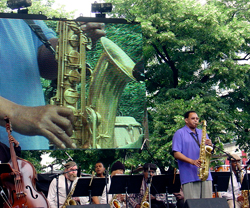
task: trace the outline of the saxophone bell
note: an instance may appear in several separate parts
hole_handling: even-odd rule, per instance
[[[115,197],[112,199],[110,204],[111,208],[121,208],[121,204],[116,197],[118,196],[116,194]]]
[[[72,189],[67,196],[65,201],[63,205],[62,204],[62,208],[65,208],[70,205],[77,205],[77,203],[73,198],[72,200],[72,196],[75,190],[76,186],[78,182],[78,179],[76,179],[76,181]]]

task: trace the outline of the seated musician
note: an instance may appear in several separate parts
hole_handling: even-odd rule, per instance
[[[111,195],[113,194],[108,194],[108,203],[107,201],[106,188],[108,192],[109,191],[111,184],[111,178],[115,175],[120,174],[124,174],[125,168],[125,166],[119,161],[118,161],[114,163],[111,168],[111,175],[108,177],[109,181],[108,179],[107,189],[105,185],[103,192],[103,193],[100,199],[100,201],[97,196],[92,197],[93,203],[96,204],[110,204],[114,196]],[[118,198],[118,201],[123,202],[125,198],[122,194],[118,194],[120,195],[116,195],[116,198]],[[112,208],[112,205],[111,206]]]
[[[241,158],[236,154],[232,154],[233,158],[231,159],[232,165],[232,170],[233,184],[235,199],[235,208],[241,208],[241,205],[244,199],[242,195],[241,197],[241,192],[240,187],[241,189],[241,183],[244,176],[244,175],[240,173],[243,172],[239,170],[241,170]],[[234,208],[234,204],[232,191],[231,178],[229,180],[227,192],[220,192],[220,197],[226,198],[229,206],[230,208]],[[236,160],[232,159],[235,158]]]
[[[75,162],[71,161],[64,165],[65,169],[64,170],[64,174],[59,176],[58,181],[58,194],[57,192],[57,180],[55,177],[52,181],[49,187],[48,195],[47,199],[51,208],[57,208],[58,206],[57,193],[59,198],[59,207],[61,207],[66,204],[66,206],[70,204],[65,203],[68,196],[69,198],[70,193],[74,188],[78,178],[77,175],[77,165]],[[88,204],[88,197],[74,197],[72,198],[76,203],[77,204],[82,204],[80,205]]]
[[[101,161],[97,161],[99,162],[96,162],[95,167],[96,177],[105,178],[104,172],[105,174],[105,169],[104,165]]]
[[[149,205],[142,206],[142,203],[145,202],[147,203],[149,201],[148,196],[148,195],[146,192],[148,185],[148,183],[151,181],[148,181],[149,178],[154,176],[157,168],[155,164],[149,163],[145,163],[143,167],[143,178],[142,183],[139,194],[130,194],[129,198],[129,202],[130,204],[133,208],[137,208],[149,206]],[[154,208],[160,208],[167,207],[165,203],[165,200],[160,199],[160,197],[151,195],[151,207]],[[169,207],[172,208],[176,206],[172,204],[169,204]]]

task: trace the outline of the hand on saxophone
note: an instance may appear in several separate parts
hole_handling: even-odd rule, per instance
[[[82,24],[81,27],[82,30],[87,33],[87,36],[91,38],[93,46],[95,45],[98,40],[99,39],[107,34],[106,33],[104,30],[104,26],[105,27],[104,23],[90,22],[88,23],[80,23]]]
[[[205,145],[213,146],[212,141],[210,139],[206,139],[205,141]]]
[[[197,166],[197,167],[201,167],[201,162],[198,158],[197,160],[193,160],[191,164]]]
[[[70,138],[73,132],[73,125],[74,117],[71,108],[48,105],[44,106],[32,107],[24,106],[16,104],[0,96],[0,117],[7,116],[11,119],[13,131],[15,131],[21,134],[33,136],[34,135],[40,135],[44,136],[52,142],[59,148],[65,148],[67,147],[72,148],[76,148],[76,146]],[[4,120],[0,118],[0,123],[3,127],[4,123]]]
[[[237,201],[241,203],[245,202],[244,201],[244,197],[241,195],[237,197]]]

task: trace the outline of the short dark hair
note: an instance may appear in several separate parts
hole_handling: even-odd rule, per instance
[[[94,164],[100,163],[103,164],[103,167],[104,165],[102,161],[98,161]]]
[[[120,161],[116,161],[112,166],[111,168],[111,172],[115,171],[116,170],[123,170],[125,173],[125,167]]]
[[[145,171],[149,170],[147,169],[154,170],[154,172],[157,168],[157,166],[155,164],[151,163],[145,163],[143,166],[143,170]]]
[[[187,118],[188,118],[190,113],[197,113],[194,111],[187,111],[184,115],[185,120]]]

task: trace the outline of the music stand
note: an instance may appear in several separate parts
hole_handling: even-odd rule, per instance
[[[77,184],[75,188],[75,190],[72,196],[74,197],[85,196],[89,196],[89,199],[91,203],[91,196],[101,196],[103,192],[104,188],[106,184],[106,182],[105,178],[101,178],[83,177],[84,178],[79,178]],[[90,185],[91,179],[93,179],[91,184]]]
[[[130,193],[140,193],[140,189],[142,184],[143,175],[114,175],[111,179],[111,186],[109,192],[109,194],[116,194],[125,193],[126,195],[126,208],[127,206],[127,195]]]
[[[13,172],[12,168],[9,163],[1,163],[0,166],[0,174],[5,173],[9,173]]]
[[[111,188],[110,186],[109,194],[130,193],[139,193],[140,191],[141,186],[143,177],[143,175],[114,175],[111,179]]]
[[[169,174],[165,175],[156,175],[152,177],[151,192],[153,195],[162,193],[166,193],[167,208],[168,206],[169,208],[168,194],[176,193],[180,192],[180,188],[181,186],[179,174]]]
[[[154,196],[154,194],[163,193],[168,193],[173,194],[171,193],[176,193],[180,192],[181,182],[180,183],[180,178],[179,174],[166,174],[168,175],[162,174],[164,175],[157,175],[153,176],[152,180],[151,191],[151,192]]]
[[[250,185],[250,181],[248,180],[247,182],[247,174],[245,174],[241,185],[241,190],[248,190],[248,189]],[[250,176],[250,174],[248,174],[248,179]]]
[[[217,196],[217,192],[219,192],[223,191],[223,192],[227,191],[230,177],[230,172],[211,172],[213,180],[212,182],[213,184],[213,192],[215,192],[215,196]]]

